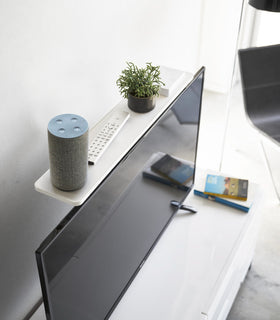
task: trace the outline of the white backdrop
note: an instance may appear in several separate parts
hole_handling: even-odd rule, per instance
[[[212,0],[210,1],[204,1],[204,4],[202,12],[202,19],[201,38],[199,54],[199,63],[207,66],[207,76],[205,86],[210,90],[227,93],[231,85],[231,78],[234,64],[238,38],[239,26],[242,9],[243,0],[236,0],[232,1],[226,0]]]
[[[257,33],[255,37],[255,41],[254,45],[259,46],[264,46],[269,45],[280,44],[280,13],[278,12],[274,12],[262,11],[256,10],[257,19],[256,23]]]

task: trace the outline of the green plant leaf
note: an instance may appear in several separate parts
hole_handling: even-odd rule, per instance
[[[128,94],[138,97],[149,97],[155,95],[159,95],[160,86],[165,84],[161,81],[160,74],[160,66],[153,66],[151,62],[146,63],[146,68],[138,68],[135,64],[131,62],[127,62],[127,68],[123,70],[121,74],[117,80],[116,83],[119,88],[121,95],[127,98]]]

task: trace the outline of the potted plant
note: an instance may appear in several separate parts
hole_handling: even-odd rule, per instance
[[[146,68],[138,68],[135,64],[131,62],[127,62],[127,68],[123,70],[116,83],[120,90],[120,92],[123,97],[128,99],[128,107],[132,110],[136,112],[145,113],[151,111],[155,106],[155,97],[159,95],[160,86],[165,84],[161,81],[160,74],[160,66],[154,66],[150,63],[146,63]]]

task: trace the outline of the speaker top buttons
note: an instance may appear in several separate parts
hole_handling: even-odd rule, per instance
[[[50,120],[49,124],[48,125],[48,131],[53,135],[62,138],[75,138],[80,136],[84,134],[88,129],[88,124],[86,120],[82,117],[78,115],[72,114],[63,114],[57,116]]]

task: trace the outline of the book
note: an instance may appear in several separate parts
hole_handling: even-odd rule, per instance
[[[194,172],[194,167],[189,164],[182,161],[173,157],[168,154],[165,154],[157,161],[151,165],[151,170],[164,178],[169,180],[175,184],[181,185],[185,185],[191,180],[192,180]]]
[[[184,191],[188,191],[192,184],[192,179],[186,179],[188,180],[185,184],[175,183],[171,180],[162,175],[157,173],[151,169],[151,166],[156,163],[166,155],[167,154],[160,152],[156,152],[158,153],[153,154],[142,171],[143,177],[148,178],[161,183],[171,186]],[[193,163],[189,162],[185,160],[173,157],[175,159],[186,164],[192,168],[193,170]]]
[[[203,172],[203,173],[196,177],[196,179],[194,187],[194,194],[201,197],[233,208],[240,210],[244,212],[248,212],[250,209],[253,203],[255,197],[258,190],[258,185],[254,183],[250,182],[250,185],[248,182],[247,195],[247,201],[230,198],[226,198],[214,195],[206,194],[204,191],[205,186],[206,182],[206,178],[209,174],[207,172]],[[216,175],[218,175],[212,172],[211,174]]]
[[[210,195],[241,200],[245,201],[247,200],[248,188],[249,181],[246,179],[242,179],[225,176],[212,174],[208,174],[206,178],[204,193]]]
[[[221,204],[226,205],[233,208],[246,212],[248,212],[254,201],[247,199],[247,201],[243,201],[232,199],[227,198],[223,198],[216,196],[206,194],[202,191],[195,189],[194,190],[194,194],[198,196],[202,197],[209,200],[217,202]]]

